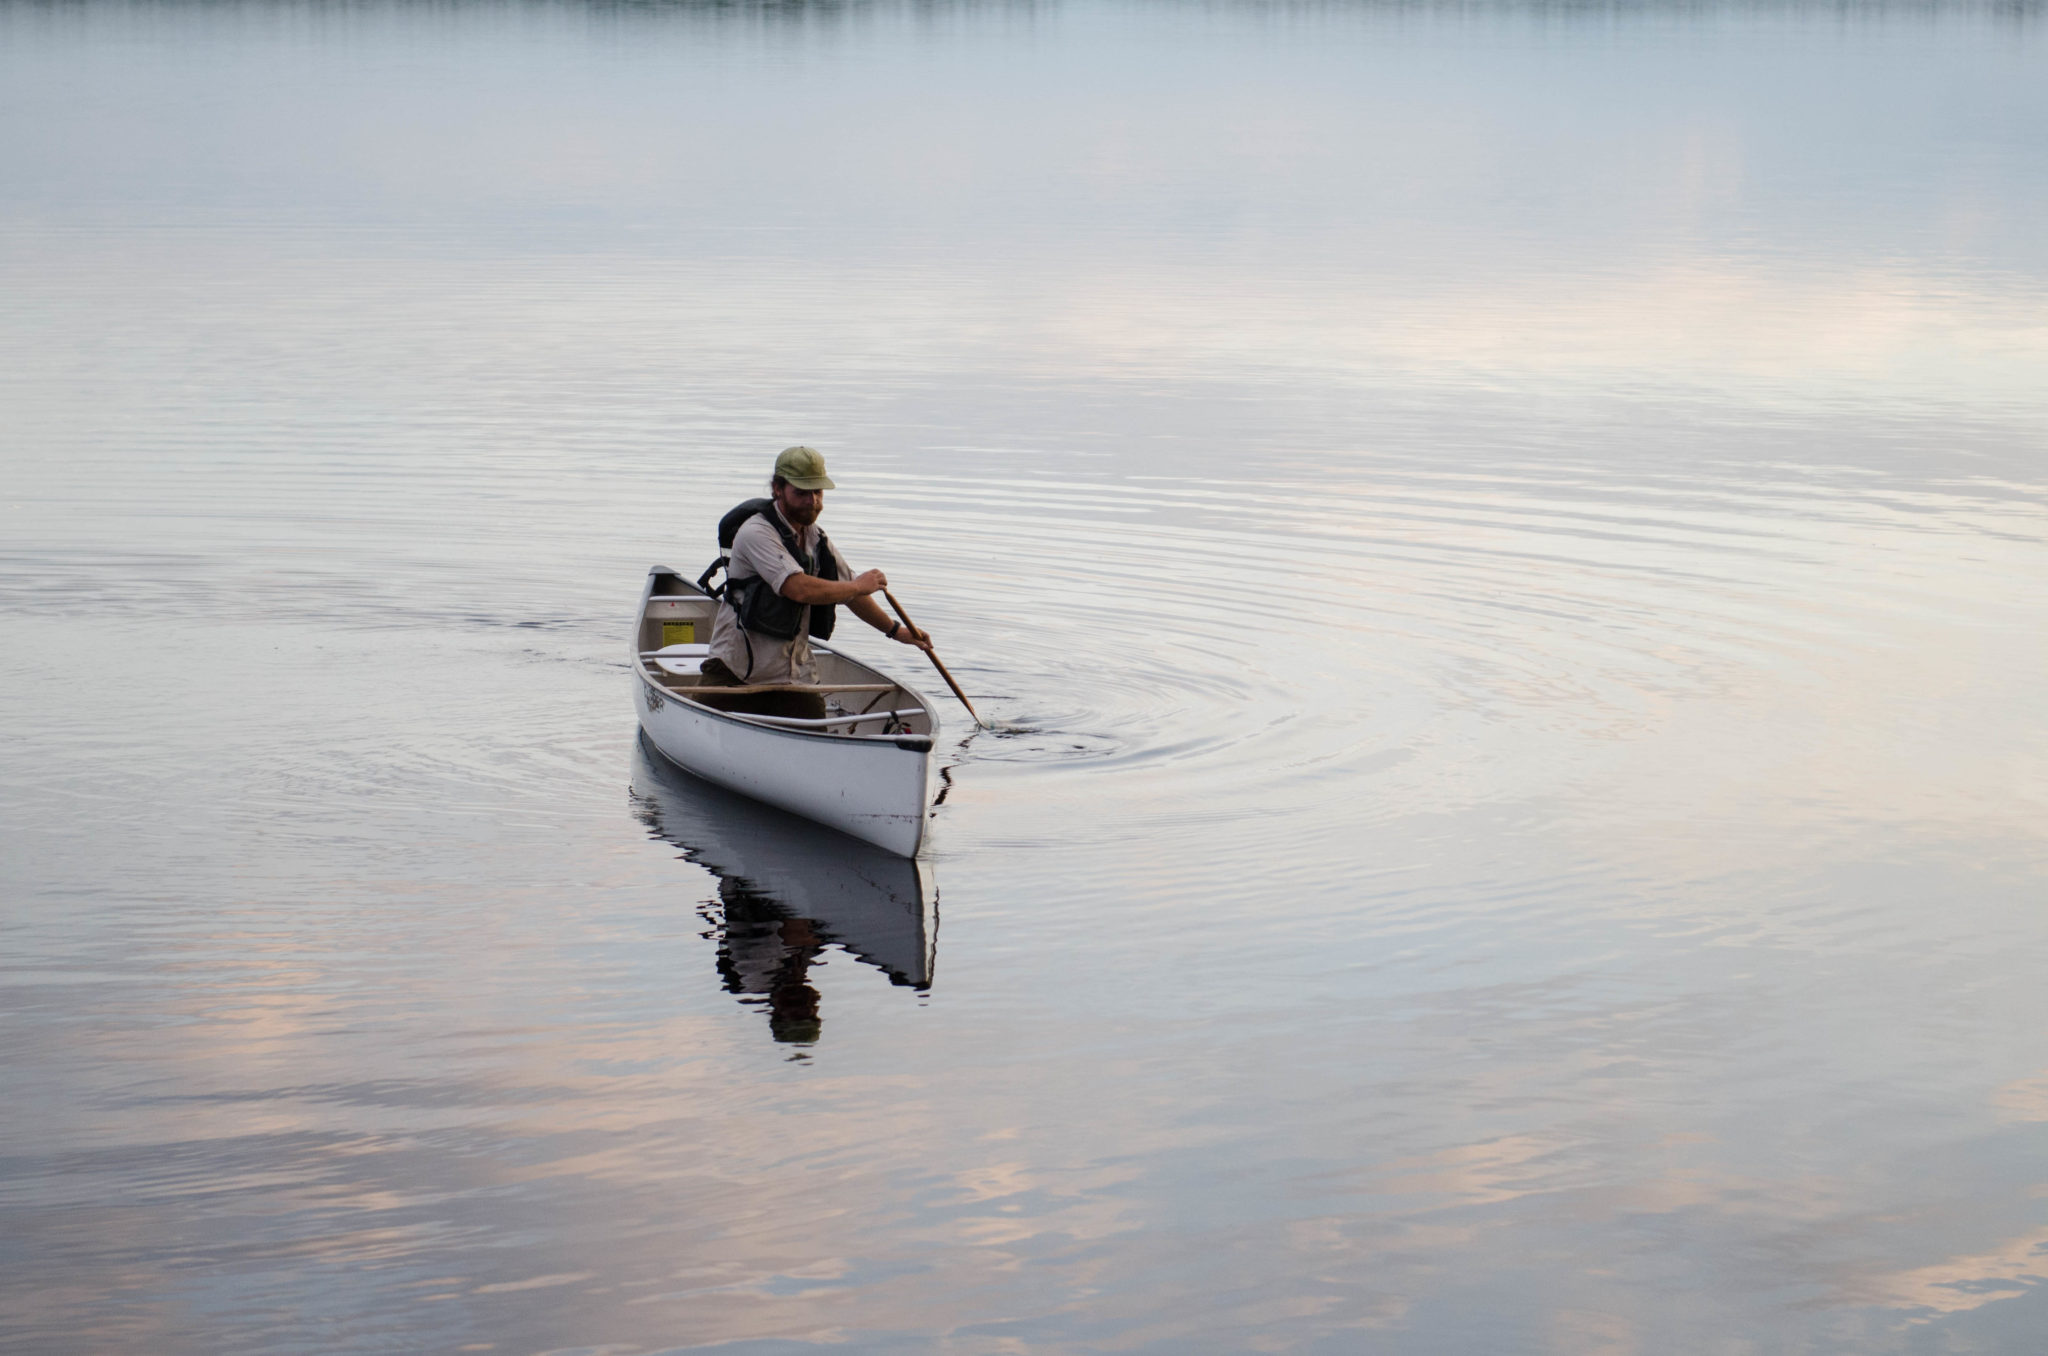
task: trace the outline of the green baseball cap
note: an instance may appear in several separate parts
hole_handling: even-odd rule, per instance
[[[835,483],[827,477],[824,458],[816,449],[800,445],[787,448],[779,454],[775,464],[774,475],[783,479],[796,489],[810,491],[836,489]]]

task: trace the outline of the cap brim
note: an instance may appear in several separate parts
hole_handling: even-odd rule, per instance
[[[803,478],[795,478],[785,477],[786,482],[794,488],[807,491],[830,490],[837,488],[835,483],[827,477]]]

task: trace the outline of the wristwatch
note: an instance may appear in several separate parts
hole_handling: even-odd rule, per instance
[[[892,621],[890,629],[887,633],[887,638],[894,640],[902,628],[902,623],[899,621]]]

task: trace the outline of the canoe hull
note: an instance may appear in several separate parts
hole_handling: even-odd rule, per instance
[[[904,857],[915,857],[922,847],[933,788],[930,736],[912,735],[895,738],[850,738],[774,729],[732,718],[665,692],[643,675],[639,683],[639,723],[653,747],[670,761],[713,784],[794,813]]]

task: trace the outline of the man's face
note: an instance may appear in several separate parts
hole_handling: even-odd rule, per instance
[[[824,490],[800,490],[786,482],[774,489],[774,497],[785,518],[793,525],[801,527],[814,523],[822,510]]]

